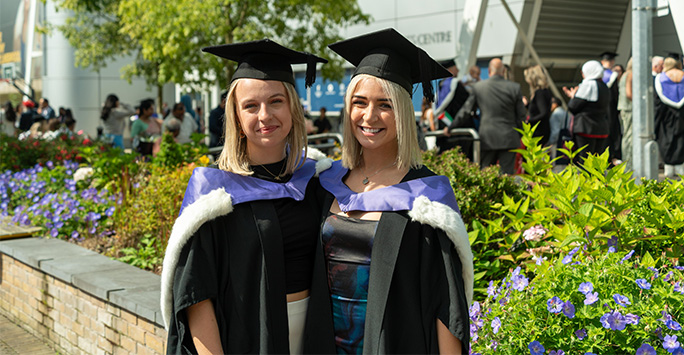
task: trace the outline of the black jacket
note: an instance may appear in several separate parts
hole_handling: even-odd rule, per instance
[[[591,135],[608,135],[610,131],[609,120],[609,108],[611,97],[610,89],[606,85],[601,79],[595,79],[598,86],[598,97],[597,101],[588,101],[585,99],[574,97],[568,103],[568,109],[574,115],[573,128],[573,134],[577,133]]]

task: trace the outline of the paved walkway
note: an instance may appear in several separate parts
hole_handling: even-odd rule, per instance
[[[22,354],[41,355],[55,355],[57,352],[50,348],[38,338],[34,336],[10,320],[2,314],[0,314],[0,355],[18,355]]]

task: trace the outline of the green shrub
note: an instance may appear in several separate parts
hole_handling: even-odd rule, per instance
[[[536,146],[530,126],[526,124],[523,131],[523,141],[528,148],[522,153],[526,160],[526,173],[520,177],[528,184],[523,199],[505,196],[501,202],[493,204],[493,218],[472,222],[471,240],[496,240],[500,247],[487,257],[511,262],[505,267],[512,267],[535,256],[554,254],[577,245],[586,246],[589,253],[599,254],[605,252],[611,244],[622,250],[634,249],[660,256],[681,257],[682,250],[684,218],[682,190],[682,182],[649,183],[646,179],[638,185],[623,165],[609,169],[608,153],[588,156],[581,166],[570,165],[560,173],[553,173],[544,149]],[[536,226],[545,230],[544,238],[524,238],[523,232]],[[496,270],[491,277],[497,277],[501,270]]]
[[[577,247],[562,258],[529,264],[526,272],[518,268],[501,281],[490,283],[485,300],[481,303],[475,301],[470,310],[471,320],[471,345],[473,353],[488,354],[515,354],[542,353],[530,350],[530,344],[535,341],[549,352],[561,350],[566,354],[634,354],[645,342],[662,354],[668,353],[663,347],[663,337],[681,335],[682,305],[684,298],[682,267],[672,266],[668,260],[655,261],[648,253],[639,259],[632,252],[592,255]],[[655,268],[659,262],[662,266]]]
[[[516,199],[522,198],[524,187],[516,182],[513,177],[500,175],[498,167],[494,166],[480,169],[479,165],[472,163],[459,151],[459,147],[438,155],[433,151],[424,152],[423,158],[424,164],[435,173],[449,177],[465,225],[471,230],[473,224],[481,226],[481,221],[492,219],[498,216],[491,206],[496,203],[501,203],[506,195]],[[486,280],[484,280],[485,275],[489,278],[500,278],[504,276],[509,265],[499,257],[508,252],[500,247],[504,239],[500,235],[470,232],[470,243],[474,255],[475,287],[478,293],[483,294]]]
[[[99,151],[103,151],[107,149],[102,143],[75,135],[62,135],[51,141],[36,139],[19,140],[19,139],[0,133],[0,171],[10,170],[15,172],[31,168],[37,164],[43,166],[49,161],[55,164],[60,164],[64,161],[73,161],[80,163],[84,161],[82,148],[89,147],[93,147]]]
[[[523,187],[515,182],[514,178],[500,175],[498,167],[492,166],[481,170],[478,164],[471,163],[458,147],[438,155],[435,151],[426,151],[423,155],[423,161],[425,165],[437,174],[447,176],[450,180],[465,225],[469,226],[475,220],[489,219],[493,216],[491,207],[493,203],[502,201],[504,194],[516,198],[522,197]]]

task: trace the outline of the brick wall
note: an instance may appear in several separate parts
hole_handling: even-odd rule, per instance
[[[0,312],[33,334],[42,339],[60,353],[75,354],[160,354],[165,353],[167,333],[161,325],[109,301],[105,300],[51,275],[40,269],[19,261],[14,257],[1,252],[0,247]],[[123,267],[134,268],[124,264]]]

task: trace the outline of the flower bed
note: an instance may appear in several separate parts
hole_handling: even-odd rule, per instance
[[[489,282],[486,298],[480,302],[474,302],[470,309],[471,323],[472,352],[482,354],[543,354],[547,353],[562,354],[651,354],[684,353],[678,340],[681,336],[684,295],[682,267],[669,261],[659,264],[648,254],[638,258],[633,251],[626,253],[609,252],[595,257],[581,248],[575,248],[561,258],[550,260],[538,259],[536,263],[528,264],[527,271],[517,267],[502,280]]]

